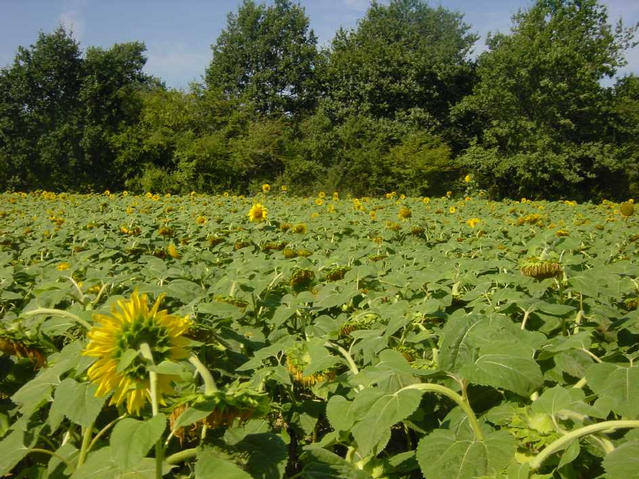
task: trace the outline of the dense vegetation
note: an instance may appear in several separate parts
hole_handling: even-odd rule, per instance
[[[310,188],[374,195],[392,190],[433,195],[460,188],[459,178],[471,173],[491,197],[624,199],[639,193],[639,77],[628,75],[609,88],[600,83],[624,65],[624,50],[633,45],[635,29],[609,25],[605,7],[596,0],[539,0],[513,17],[512,31],[489,37],[488,50],[472,61],[470,54],[478,39],[460,13],[428,5],[422,0],[394,0],[387,4],[373,3],[353,30],[339,30],[328,49],[320,50],[303,8],[290,0],[276,0],[268,5],[245,0],[212,46],[213,56],[200,84],[194,84],[188,91],[174,90],[143,73],[145,45],[138,43],[117,44],[108,49],[89,47],[83,53],[72,36],[61,28],[52,33],[41,33],[33,46],[20,48],[12,64],[0,70],[0,189],[16,190],[135,191],[245,193],[263,182],[288,185],[291,192],[303,193]]]
[[[0,476],[61,479],[145,478],[306,479],[591,478],[636,479],[639,444],[639,222],[632,203],[577,204],[571,201],[489,201],[476,194],[462,200],[424,197],[345,198],[338,194],[299,198],[265,186],[255,197],[199,195],[7,193],[0,195]],[[160,300],[161,309],[147,309]]]

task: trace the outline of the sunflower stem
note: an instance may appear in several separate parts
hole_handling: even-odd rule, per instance
[[[467,400],[453,390],[441,385],[432,383],[420,383],[407,386],[399,390],[415,389],[426,392],[430,392],[440,394],[445,396],[457,403],[464,412],[468,418],[470,426],[473,431],[476,440],[483,441],[484,437],[475,414]]]
[[[29,449],[28,453],[44,453],[56,458],[62,462],[70,469],[72,469],[72,466],[67,459],[56,453],[46,449],[36,448],[31,448],[33,449]]]
[[[171,465],[179,463],[196,456],[198,449],[196,448],[189,449],[185,449],[168,456],[166,460],[167,464]]]
[[[208,369],[199,359],[194,353],[189,358],[189,362],[194,366],[202,378],[204,382],[205,388],[205,395],[208,396],[212,395],[219,390],[218,389],[215,382],[213,377]]]
[[[91,441],[92,430],[94,426],[94,422],[91,422],[88,426],[84,428],[83,433],[81,449],[79,455],[77,466],[81,466],[84,462],[89,451],[89,445]]]
[[[71,319],[84,327],[89,330],[93,327],[88,322],[76,315],[67,311],[51,308],[38,308],[36,309],[22,313],[22,315],[27,317],[36,315],[41,314],[48,314],[48,315],[65,317]]]
[[[537,471],[541,467],[545,460],[555,453],[567,446],[573,441],[587,435],[610,430],[633,428],[639,428],[639,420],[614,420],[610,421],[606,421],[594,424],[577,429],[565,435],[554,441],[547,446],[540,452],[529,462],[530,471]]]
[[[158,374],[154,371],[149,371],[150,389],[152,408],[152,413],[154,417],[159,414],[158,381]],[[156,479],[162,479],[162,467],[164,451],[161,437],[155,444],[155,475]],[[149,344],[145,342],[140,345],[140,351],[143,357],[152,364],[154,364],[153,356]]]

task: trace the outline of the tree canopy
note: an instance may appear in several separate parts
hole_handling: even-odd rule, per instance
[[[309,25],[309,20],[303,8],[289,0],[275,0],[272,6],[257,4],[252,0],[244,0],[237,13],[229,13],[226,26],[213,46],[213,58],[206,72],[206,83],[209,88],[222,90],[229,98],[242,98],[251,102],[257,112],[268,115],[285,114],[293,115],[309,110],[316,101],[317,83],[315,73],[319,58],[316,46],[317,40]]]
[[[459,12],[418,0],[374,1],[353,29],[339,29],[329,46],[320,50],[303,6],[291,0],[246,1],[228,15],[226,26],[212,46],[212,57],[202,82],[183,90],[171,89],[143,71],[146,60],[143,42],[120,43],[107,48],[87,47],[83,53],[77,41],[62,28],[39,35],[33,46],[20,47],[13,63],[0,70],[0,189],[100,190],[126,188],[138,191],[251,192],[262,183],[287,184],[289,193],[337,189],[364,196],[399,190],[411,194],[439,195],[449,191],[466,192],[465,175],[472,174],[475,186],[495,198],[512,197],[599,199],[624,199],[639,194],[639,82],[634,75],[614,79],[635,39],[637,26],[610,25],[606,7],[598,0],[539,0],[514,15],[511,31],[489,35],[486,52],[473,58],[478,37]]]

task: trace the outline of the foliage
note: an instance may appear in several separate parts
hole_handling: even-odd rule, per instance
[[[108,50],[89,48],[83,59],[77,42],[61,27],[51,34],[40,34],[36,43],[29,48],[20,47],[12,66],[0,71],[0,125],[3,141],[0,147],[0,157],[3,164],[3,174],[0,178],[0,186],[4,188],[28,188],[34,185],[51,189],[69,189],[114,188],[121,187],[120,178],[114,164],[115,156],[111,143],[111,137],[127,125],[137,122],[138,104],[135,100],[134,90],[148,84],[151,79],[142,73],[144,44],[138,43],[117,44]]]
[[[605,77],[611,77],[619,66],[624,65],[623,52],[631,44],[635,28],[625,29],[619,23],[614,29],[607,21],[606,8],[595,0],[580,1],[566,0],[539,0],[530,8],[515,15],[511,35],[498,34],[488,38],[489,51],[481,55],[477,68],[478,82],[472,94],[464,99],[455,109],[455,116],[460,119],[472,117],[477,122],[478,142],[461,161],[465,164],[479,166],[484,172],[482,185],[495,189],[500,196],[532,196],[551,197],[581,191],[588,197],[597,195],[593,188],[598,185],[607,195],[619,191],[617,178],[627,181],[625,171],[629,165],[615,143],[605,136],[605,125],[611,123],[608,92],[599,82]],[[543,186],[551,177],[547,187]]]
[[[244,0],[237,13],[228,15],[226,28],[222,32],[213,46],[213,58],[206,72],[206,83],[208,88],[222,91],[231,98],[241,98],[251,102],[258,113],[269,115],[297,115],[309,110],[316,101],[317,83],[315,73],[319,60],[316,44],[317,40],[312,30],[309,30],[309,21],[302,7],[289,0],[275,0],[271,6],[256,3],[252,0]]]
[[[461,14],[440,7],[432,8],[421,0],[396,0],[387,5],[374,1],[355,29],[349,31],[340,29],[333,40],[324,74],[331,109],[340,117],[350,114],[368,115],[378,118],[395,118],[397,114],[419,107],[431,117],[431,126],[438,126],[447,122],[449,108],[469,93],[472,82],[472,66],[466,57],[478,36],[469,33],[470,27],[463,22]]]
[[[156,477],[321,478],[576,477],[632,478],[639,420],[637,351],[639,222],[616,202],[586,203],[413,197],[353,198],[319,192],[316,197],[290,198],[286,192],[257,185],[254,197],[200,195],[7,193],[0,195],[0,278],[0,474],[34,477]],[[114,400],[108,380],[114,373],[160,381],[163,404],[139,396],[139,414]],[[247,211],[258,202],[269,209],[264,222],[251,222]],[[117,370],[101,369],[93,353],[111,354]],[[129,296],[134,304],[131,328],[124,321]],[[102,391],[97,398],[92,372],[102,374]],[[148,308],[161,295],[163,313]],[[180,319],[182,329],[161,333]]]

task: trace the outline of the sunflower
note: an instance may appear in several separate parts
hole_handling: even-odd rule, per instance
[[[471,218],[466,221],[466,223],[467,225],[472,228],[475,228],[478,223],[480,223],[480,219],[478,218]]]
[[[262,185],[262,191],[263,193],[267,193],[270,192],[271,186],[268,184],[266,183]]]
[[[621,203],[620,207],[620,211],[622,215],[626,217],[631,216],[634,214],[634,206],[632,202],[628,201],[628,202]]]
[[[188,339],[182,337],[191,325],[189,318],[168,314],[166,310],[158,311],[162,296],[159,297],[149,311],[147,296],[133,292],[129,300],[119,300],[112,309],[110,315],[95,314],[94,319],[98,324],[87,333],[89,342],[82,355],[99,358],[88,370],[89,379],[98,385],[96,396],[103,396],[112,392],[111,405],[118,406],[126,400],[127,411],[131,414],[138,414],[146,399],[150,399],[150,382],[145,360],[139,353],[131,359],[131,351],[138,352],[142,343],[147,343],[153,355],[154,362],[158,364],[165,360],[185,359],[189,353],[187,347]],[[161,403],[163,403],[162,395],[172,392],[171,382],[172,376],[159,374],[158,379],[158,391]]]
[[[248,213],[249,219],[252,222],[261,222],[265,220],[267,216],[267,208],[260,204],[261,203],[257,203],[252,206]]]
[[[412,216],[412,212],[408,207],[404,206],[402,206],[399,211],[398,216],[398,218],[403,220],[406,219],[410,218]]]

